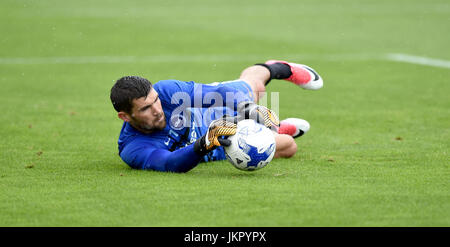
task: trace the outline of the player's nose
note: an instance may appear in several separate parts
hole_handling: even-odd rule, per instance
[[[162,108],[155,105],[152,106],[152,111],[154,116],[158,116],[163,114]]]

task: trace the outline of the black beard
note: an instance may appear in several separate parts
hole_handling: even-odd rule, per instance
[[[151,133],[156,131],[160,131],[164,129],[165,128],[165,124],[163,127],[151,127],[147,125],[138,125],[136,129],[140,130],[142,132],[147,133]]]

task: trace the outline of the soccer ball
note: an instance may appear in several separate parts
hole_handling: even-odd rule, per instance
[[[238,122],[236,134],[227,138],[232,141],[230,146],[224,148],[227,159],[235,167],[241,170],[252,171],[260,169],[266,166],[272,159],[275,153],[276,146],[275,139],[273,132],[264,126],[255,122],[254,120],[249,119]]]

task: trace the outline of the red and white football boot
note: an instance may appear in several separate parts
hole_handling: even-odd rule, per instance
[[[323,87],[323,80],[315,70],[305,65],[301,64],[292,63],[284,61],[276,60],[269,60],[265,63],[269,65],[271,64],[280,63],[287,64],[291,69],[292,75],[288,78],[284,80],[292,82],[297,85],[305,89],[312,90],[317,90]]]
[[[280,124],[278,131],[279,134],[285,134],[290,135],[294,138],[300,137],[301,136],[308,132],[310,128],[310,124],[305,120],[297,118],[288,118],[286,119],[281,121]]]

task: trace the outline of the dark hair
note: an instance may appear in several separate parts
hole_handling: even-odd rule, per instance
[[[151,82],[144,78],[137,76],[126,76],[117,80],[113,87],[111,89],[110,98],[114,108],[118,112],[123,111],[129,113],[131,113],[133,99],[137,99],[142,97],[146,97],[149,93],[152,87]]]

